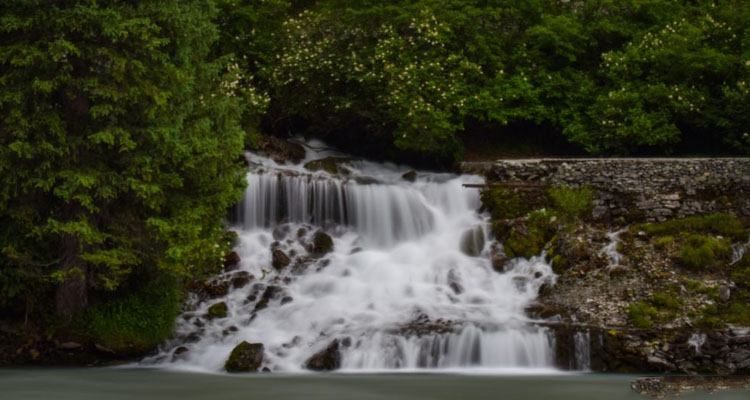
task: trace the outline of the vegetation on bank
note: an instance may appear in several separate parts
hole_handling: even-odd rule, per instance
[[[346,149],[436,166],[453,165],[477,134],[497,145],[532,130],[541,143],[565,143],[592,154],[660,154],[704,152],[747,155],[750,151],[750,4],[741,0],[679,2],[670,0],[517,1],[431,0],[381,2],[369,0],[159,0],[144,2],[7,0],[0,11],[0,316],[33,331],[78,336],[116,351],[138,353],[167,337],[186,282],[219,269],[229,246],[221,219],[242,193],[244,168],[240,152],[257,144],[259,133],[303,133],[324,136]],[[559,232],[572,228],[591,212],[592,192],[585,188],[557,188],[529,203],[512,188],[492,188],[482,196],[496,220],[517,219],[515,226],[497,222],[493,228],[511,256],[531,256],[547,249],[557,266],[568,263],[556,247]],[[678,226],[643,227],[666,251],[679,247],[679,259],[688,269],[725,268],[730,243],[745,231],[725,215],[701,220],[682,220]],[[716,307],[717,315],[746,322],[750,267],[744,259],[731,271],[746,300]]]
[[[245,135],[240,124],[247,110],[234,64],[217,55],[218,9],[212,0],[128,2],[50,1],[5,1],[0,14],[0,222],[0,316],[25,324],[28,330],[44,329],[90,339],[115,350],[130,348],[137,354],[169,336],[186,280],[220,269],[227,246],[222,218],[243,192],[245,167],[240,160]]]

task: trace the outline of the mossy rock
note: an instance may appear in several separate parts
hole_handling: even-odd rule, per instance
[[[348,170],[342,165],[352,161],[352,159],[348,157],[327,157],[325,158],[311,161],[304,164],[304,168],[311,171],[324,171],[334,175],[344,174],[342,175],[348,174]]]
[[[330,253],[333,249],[334,244],[331,236],[321,231],[317,231],[313,238],[313,244],[312,255],[318,258]]]
[[[483,206],[489,210],[493,219],[508,219],[517,218],[525,215],[532,210],[526,198],[521,194],[514,191],[510,188],[499,186],[494,186],[490,188],[483,190],[481,194],[481,199]]]
[[[243,341],[233,349],[225,364],[225,369],[229,372],[257,372],[260,368],[264,359],[264,345],[261,343],[250,343]]]
[[[290,265],[291,261],[290,257],[283,251],[279,249],[275,249],[272,253],[272,265],[275,269],[280,270]]]
[[[211,319],[220,318],[225,318],[228,313],[228,308],[225,302],[221,302],[214,304],[208,308],[207,312],[204,317]]]
[[[509,258],[514,258],[519,257],[530,258],[540,254],[554,236],[555,232],[554,228],[550,220],[550,216],[545,211],[537,211],[529,215],[529,217],[522,221],[517,221],[512,227],[503,242],[504,249]]]

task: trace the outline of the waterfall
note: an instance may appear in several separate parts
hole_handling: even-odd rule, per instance
[[[732,257],[729,265],[733,265],[740,261],[744,256],[746,252],[750,246],[750,235],[747,242],[739,244],[732,246]]]
[[[264,366],[276,371],[302,371],[307,359],[336,342],[341,355],[341,367],[344,371],[467,368],[552,368],[552,342],[548,329],[530,324],[523,310],[536,298],[540,285],[555,279],[550,266],[542,257],[513,260],[502,274],[495,271],[490,264],[487,216],[479,213],[480,203],[478,190],[463,185],[483,183],[483,178],[442,173],[419,172],[413,181],[401,177],[408,169],[394,165],[360,161],[348,163],[344,175],[308,171],[301,165],[281,165],[262,157],[250,156],[251,167],[244,199],[234,212],[240,242],[235,250],[242,260],[238,270],[226,271],[220,279],[231,287],[226,295],[210,298],[193,295],[178,320],[173,340],[163,345],[160,354],[144,361],[220,372],[232,348],[242,341],[265,344]],[[316,255],[315,239],[324,233],[332,239],[333,251]],[[223,301],[227,306],[226,318],[206,318],[209,306]],[[462,250],[461,238],[472,237],[472,251]],[[240,277],[249,284],[233,284]],[[308,160],[321,156],[309,153]]]
[[[575,369],[582,371],[589,371],[591,367],[590,344],[590,332],[588,331],[580,331],[575,333],[573,339],[574,343]]]
[[[611,269],[620,265],[623,257],[617,248],[620,241],[619,236],[629,228],[625,228],[618,231],[607,232],[606,236],[609,240],[609,243],[603,247],[601,249],[599,253],[607,257],[608,263],[607,269]]]

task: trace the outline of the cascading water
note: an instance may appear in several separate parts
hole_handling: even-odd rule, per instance
[[[403,179],[404,169],[393,165],[351,161],[346,172],[335,177],[325,172],[310,172],[300,165],[280,165],[263,157],[251,156],[252,167],[245,196],[236,213],[239,243],[236,249],[242,260],[238,270],[224,273],[227,283],[239,277],[252,279],[248,285],[238,284],[224,296],[208,300],[194,295],[178,322],[174,339],[165,345],[160,355],[144,361],[220,371],[233,347],[242,341],[265,344],[264,366],[277,371],[300,371],[310,357],[335,343],[338,348],[342,370],[367,370],[435,368],[550,368],[552,355],[552,342],[545,328],[530,324],[523,310],[536,296],[541,285],[555,278],[550,267],[542,257],[512,260],[501,274],[491,267],[485,217],[478,213],[480,205],[477,190],[462,185],[482,183],[481,177],[421,172],[413,182]],[[228,310],[226,318],[208,318],[208,307],[222,301]],[[327,253],[317,241],[332,236],[333,250]],[[308,160],[328,154],[313,154],[308,147]]]

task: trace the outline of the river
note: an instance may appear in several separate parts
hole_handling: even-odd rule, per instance
[[[99,368],[95,369],[33,369],[0,370],[0,398],[7,400],[56,400],[177,399],[181,400],[204,399],[283,400],[287,399],[322,400],[396,400],[519,399],[585,400],[652,399],[629,389],[634,376],[593,374],[567,375],[497,376],[455,374],[302,374],[235,375],[198,373],[160,369],[138,368]],[[733,389],[710,394],[711,400],[748,399],[747,390]],[[710,397],[705,390],[682,393],[680,399],[702,399]]]

